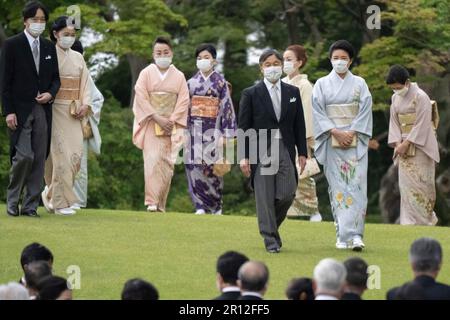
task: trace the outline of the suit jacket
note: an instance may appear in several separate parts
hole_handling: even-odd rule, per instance
[[[15,152],[15,146],[18,140],[23,125],[32,111],[33,107],[36,103],[35,97],[40,93],[49,92],[54,99],[59,89],[60,81],[56,49],[52,42],[41,37],[39,38],[40,48],[40,56],[39,75],[36,69],[31,49],[27,38],[24,32],[23,32],[6,40],[3,47],[0,62],[1,91],[2,111],[3,117],[15,112],[18,122],[18,129],[14,131],[10,131],[10,150],[11,160]],[[48,127],[48,146],[47,155],[50,149],[52,106],[51,102],[44,106]]]
[[[247,300],[251,301],[249,300],[256,301],[261,301],[264,299],[253,295],[243,295],[237,300]]]
[[[436,282],[432,277],[426,276],[417,276],[412,282],[419,285],[423,288],[424,297],[425,295],[425,300],[450,300],[450,286]],[[400,287],[396,287],[388,291],[387,296],[387,300],[395,300]]]
[[[281,82],[281,113],[280,120],[278,121],[274,110],[271,98],[264,81],[261,81],[255,85],[244,90],[241,97],[239,111],[238,127],[245,132],[249,129],[256,129],[257,135],[253,141],[257,142],[258,147],[257,164],[251,164],[251,174],[252,185],[257,166],[260,162],[259,153],[259,130],[264,129],[279,129],[281,133],[283,142],[288,150],[296,172],[296,178],[298,181],[298,176],[295,163],[296,153],[296,146],[299,155],[307,156],[307,147],[306,140],[305,123],[302,104],[299,90],[297,87]],[[250,159],[249,139],[245,138],[245,158]],[[266,151],[270,149],[270,145],[271,135],[269,130],[268,135],[269,139]]]
[[[238,300],[241,296],[241,295],[240,291],[230,291],[228,292],[224,292],[219,296],[214,299],[215,300]]]

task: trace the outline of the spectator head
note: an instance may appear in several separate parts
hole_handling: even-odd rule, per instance
[[[32,243],[24,248],[22,252],[20,261],[22,268],[25,273],[25,266],[35,261],[42,261],[40,260],[46,261],[51,268],[54,260],[52,252],[46,247],[38,243]]]
[[[71,48],[73,50],[77,52],[78,52],[83,55],[84,53],[84,48],[80,40],[76,39],[74,43]]]
[[[150,283],[146,281],[139,279],[131,279],[126,282],[123,289],[121,297],[122,300],[159,300],[159,294],[156,288]]]
[[[368,274],[368,264],[362,259],[358,257],[354,257],[347,259],[344,263],[347,273],[346,280],[345,291],[356,293],[361,296],[367,288]]]
[[[18,283],[12,282],[9,283],[5,285],[0,285],[0,301],[5,300],[29,300],[29,295],[27,289],[23,286]]]
[[[414,241],[410,248],[409,259],[413,270],[416,276],[421,275],[428,275],[434,278],[436,278],[440,270],[442,263],[442,250],[441,246],[439,242],[431,238],[421,238]]]
[[[38,300],[72,300],[72,291],[69,287],[66,279],[56,276],[47,276],[40,281],[37,286],[38,290]]]
[[[40,260],[42,261],[34,261],[26,265],[25,270],[25,276],[26,288],[28,289],[30,296],[37,296],[38,292],[38,288],[37,287],[39,282],[44,278],[52,275],[52,270],[50,266],[47,261]]]
[[[237,286],[238,274],[240,268],[243,264],[249,260],[246,256],[238,252],[232,251],[227,251],[218,258],[216,266],[217,276],[216,283],[219,290],[222,291],[223,288],[230,286]]]
[[[315,296],[313,290],[312,280],[308,278],[296,278],[291,280],[285,292],[287,299],[292,300],[314,300]]]
[[[256,261],[248,261],[241,266],[238,273],[238,284],[242,292],[256,292],[264,295],[267,290],[268,283],[269,277],[269,271],[267,267],[264,263]]]
[[[339,299],[341,298],[347,274],[345,267],[342,263],[330,258],[325,259],[321,260],[314,270],[313,285],[315,296],[322,295],[328,295],[333,296]]]
[[[394,298],[396,300],[425,300],[425,296],[424,289],[420,284],[412,282],[408,282],[399,288]]]

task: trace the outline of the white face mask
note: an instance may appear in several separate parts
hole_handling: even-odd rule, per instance
[[[172,57],[159,57],[155,58],[155,63],[159,68],[166,69],[171,65],[172,61]]]
[[[405,85],[402,89],[397,90],[393,90],[395,94],[396,94],[403,97],[407,94],[409,88]]]
[[[37,37],[41,35],[44,31],[46,27],[46,24],[44,23],[30,23],[29,28],[28,30],[31,35]]]
[[[198,69],[204,73],[208,72],[212,67],[212,63],[210,59],[199,59],[201,60],[197,60],[196,65]]]
[[[285,61],[284,63],[283,70],[285,74],[290,75],[294,72],[296,71],[295,64],[293,61]]]
[[[59,46],[64,49],[68,49],[72,47],[75,41],[75,37],[71,36],[63,36],[58,39]]]
[[[333,60],[331,61],[333,68],[336,73],[342,74],[347,72],[348,70],[348,61],[339,59],[340,60]]]
[[[272,67],[268,67],[264,68],[264,76],[269,82],[273,83],[277,82],[280,78],[282,74],[282,67],[280,66],[270,66]]]

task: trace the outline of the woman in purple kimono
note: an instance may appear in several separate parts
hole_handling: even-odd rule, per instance
[[[227,83],[224,77],[214,70],[217,54],[215,47],[210,44],[202,44],[197,48],[195,53],[198,71],[188,82],[191,101],[188,118],[188,124],[189,138],[184,152],[189,191],[197,214],[211,213],[216,214],[222,214],[223,177],[214,170],[214,164],[224,159],[223,149],[226,145],[232,143],[235,136],[236,124],[235,114]]]

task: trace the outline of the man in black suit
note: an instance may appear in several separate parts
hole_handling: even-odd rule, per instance
[[[388,291],[387,295],[387,299],[390,300],[402,299],[406,291],[412,291],[416,291],[417,295],[423,297],[423,300],[450,300],[450,286],[436,282],[436,280],[442,265],[442,249],[439,242],[430,238],[421,238],[415,241],[414,241],[410,249],[409,259],[413,270],[415,279],[407,285],[408,290],[405,290],[405,287],[397,287]],[[409,292],[407,296],[412,296],[411,292]]]
[[[255,85],[243,91],[240,103],[238,141],[238,154],[241,169],[245,176],[250,177],[255,191],[256,203],[256,208],[260,233],[264,239],[266,250],[272,253],[279,253],[282,243],[278,230],[285,218],[295,196],[298,179],[295,163],[297,148],[298,159],[301,169],[305,167],[307,153],[304,116],[299,89],[280,81],[282,70],[283,58],[276,50],[268,49],[260,55],[259,64],[265,79]]]
[[[25,30],[21,33],[6,40],[2,52],[0,63],[2,114],[5,116],[10,135],[10,155],[11,159],[10,180],[7,190],[7,215],[14,216],[19,216],[19,199],[24,188],[26,189],[23,199],[20,214],[33,217],[38,217],[37,210],[43,185],[44,170],[45,160],[49,152],[50,142],[52,108],[52,102],[60,86],[60,82],[56,50],[54,44],[40,36],[45,29],[46,23],[49,18],[47,9],[40,3],[35,1],[27,3],[23,11],[23,18]]]
[[[221,255],[218,259],[216,268],[217,272],[216,284],[221,293],[222,294],[213,300],[235,300],[239,299],[241,295],[240,290],[237,284],[238,274],[239,269],[243,264],[249,260],[246,256],[238,252],[232,251],[228,251]]]
[[[362,259],[358,257],[353,257],[344,261],[344,265],[347,271],[346,281],[344,287],[344,293],[341,298],[341,300],[362,300],[362,296],[367,288],[368,274],[368,264]]]
[[[269,271],[267,267],[264,263],[256,261],[248,261],[241,266],[238,273],[238,280],[237,282],[240,288],[241,292],[241,296],[238,300],[263,300],[264,295],[267,291],[269,276]]]

